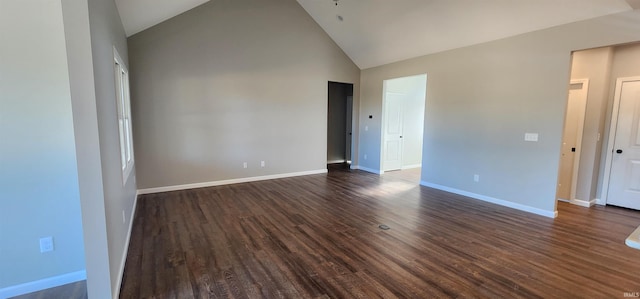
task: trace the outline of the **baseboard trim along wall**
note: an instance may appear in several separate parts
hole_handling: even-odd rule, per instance
[[[351,167],[349,168],[356,170],[361,170],[363,171],[372,173],[377,174],[382,174],[382,171],[377,170],[361,166],[357,165],[351,165]]]
[[[424,181],[421,181],[420,184],[424,186],[460,195],[484,201],[515,209],[539,215],[551,218],[556,218],[559,213],[556,211],[549,211],[525,205],[504,200],[482,195],[470,192],[448,187]]]
[[[119,298],[120,290],[127,258],[130,241],[131,236],[136,212],[139,192],[137,191],[135,196],[133,208],[132,209],[130,221],[126,238],[124,252],[121,262],[116,288],[113,292],[113,298]]]
[[[298,172],[271,175],[251,177],[217,181],[189,184],[178,185],[143,189],[139,189],[138,192],[139,195],[174,191],[190,189],[209,187],[233,184],[251,182],[283,178],[318,174],[327,173],[327,169],[322,169],[318,170]]]
[[[77,282],[82,280],[86,280],[86,270],[82,270],[61,275],[25,283],[0,289],[0,299],[4,299],[16,296],[22,295],[47,289],[52,288],[71,283]]]
[[[409,165],[403,166],[402,165],[401,170],[412,169],[419,168],[423,165],[419,164],[412,164],[414,165]]]
[[[584,207],[588,207],[586,208],[593,206],[596,202],[595,198],[590,201],[582,200],[578,199],[574,199],[569,201],[572,204]]]
[[[347,161],[343,159],[341,160],[333,160],[327,161],[327,164],[333,164],[344,163]]]

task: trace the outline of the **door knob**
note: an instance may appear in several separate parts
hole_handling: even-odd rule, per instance
[[[623,153],[623,150],[621,149],[617,149],[616,152],[616,153],[620,154]]]
[[[399,136],[399,138],[403,138],[403,136]]]

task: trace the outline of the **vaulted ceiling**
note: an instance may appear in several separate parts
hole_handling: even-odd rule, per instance
[[[424,55],[499,39],[546,28],[624,11],[630,10],[637,6],[638,0],[547,0],[525,1],[502,0],[357,0],[296,0],[361,69],[368,68]],[[115,0],[128,37],[210,0]]]

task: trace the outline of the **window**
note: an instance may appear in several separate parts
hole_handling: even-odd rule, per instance
[[[116,100],[118,124],[120,149],[121,165],[123,184],[125,184],[132,170],[134,161],[133,154],[133,145],[131,119],[130,98],[128,72],[115,48],[114,49],[114,68],[115,74]]]

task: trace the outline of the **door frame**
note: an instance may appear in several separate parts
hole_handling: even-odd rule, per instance
[[[380,130],[379,157],[379,167],[378,174],[384,174],[385,146],[385,131],[386,117],[387,93],[395,94],[410,95],[414,90],[414,89],[399,91],[390,91],[388,86],[391,80],[408,79],[419,77],[423,80],[420,84],[424,94],[421,99],[422,113],[420,126],[422,127],[422,140],[420,146],[421,149],[419,153],[420,157],[420,164],[410,165],[405,166],[404,145],[407,138],[404,126],[404,118],[403,121],[403,137],[401,141],[403,145],[402,154],[402,166],[399,170],[422,167],[424,159],[423,159],[425,139],[424,140],[426,113],[427,99],[428,73],[420,73],[418,74],[408,75],[384,79],[383,78],[381,104],[380,109],[381,113]],[[405,108],[402,109],[403,119],[405,116]],[[406,105],[406,100],[402,105]]]
[[[576,134],[576,150],[574,156],[574,160],[571,179],[570,195],[568,200],[573,203],[577,202],[576,201],[576,195],[577,183],[580,165],[581,152],[582,148],[582,142],[584,131],[584,125],[586,118],[586,111],[588,99],[589,85],[589,79],[576,79],[570,80],[570,85],[577,84],[582,84],[582,90],[586,90],[584,101],[584,112],[579,117],[578,126]],[[568,103],[568,97],[567,99],[567,105]],[[570,88],[569,94],[571,90]],[[566,120],[566,113],[565,118]]]
[[[345,154],[346,163],[353,166],[353,149],[354,145],[353,138],[354,123],[353,95],[351,96],[347,96],[346,107],[346,134],[345,139],[346,143]]]
[[[606,150],[605,167],[604,171],[601,198],[602,203],[606,204],[608,199],[608,195],[613,157],[613,153],[616,137],[616,133],[617,129],[622,85],[624,82],[635,81],[640,81],[640,76],[634,76],[632,77],[621,77],[616,79],[616,83],[613,106],[609,128],[608,138]]]
[[[354,104],[355,84],[348,82],[333,81],[329,80],[327,84],[327,107],[325,120],[326,122],[326,127],[328,128],[329,107],[328,105],[330,101],[329,94],[329,88],[332,83],[339,84],[347,85],[351,85],[352,89],[352,95],[347,97],[351,97],[351,101],[348,101],[345,97],[345,126],[346,132],[345,132],[348,137],[344,139],[350,138],[350,143],[348,144],[345,143],[345,159],[344,163],[347,163],[349,161],[349,157],[347,155],[347,148],[348,146],[351,154],[351,161],[350,168],[353,169],[354,165],[354,161],[353,156],[355,144],[354,139],[353,133],[356,126],[356,122]],[[325,157],[325,164],[330,164],[328,158],[329,157]],[[327,128],[326,133],[326,137],[328,141],[329,132]],[[351,114],[347,115],[349,110],[348,106],[350,106]],[[327,141],[325,148],[328,149],[328,143]],[[351,122],[349,124],[348,122],[350,118]]]

